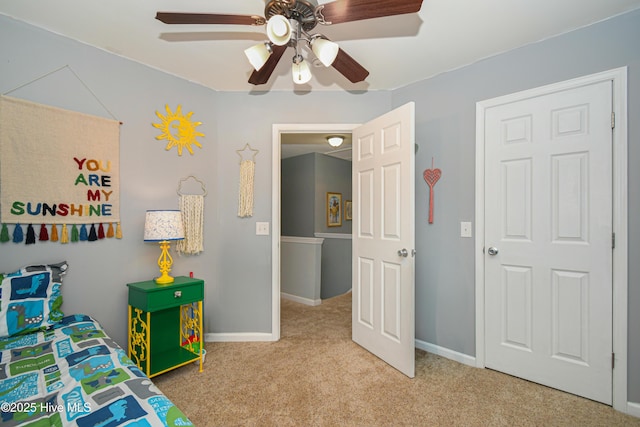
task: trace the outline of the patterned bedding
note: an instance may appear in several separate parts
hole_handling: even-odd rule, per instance
[[[2,426],[75,426],[83,427],[132,426],[193,426],[188,419],[148,378],[126,355],[122,348],[105,334],[98,322],[86,315],[74,315],[65,317],[53,327],[47,330],[0,338],[0,413]]]

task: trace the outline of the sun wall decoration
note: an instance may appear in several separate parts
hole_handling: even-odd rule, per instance
[[[192,156],[194,154],[192,144],[202,149],[202,145],[196,140],[196,137],[203,137],[204,134],[196,130],[197,126],[201,125],[201,122],[195,122],[191,121],[192,111],[185,115],[182,114],[182,106],[178,104],[175,113],[171,111],[170,107],[166,104],[165,109],[168,114],[164,115],[157,111],[156,114],[163,123],[153,123],[153,126],[161,130],[162,134],[156,137],[157,140],[167,140],[168,142],[165,148],[168,151],[174,147],[177,147],[178,155],[182,156],[183,147],[187,149]]]

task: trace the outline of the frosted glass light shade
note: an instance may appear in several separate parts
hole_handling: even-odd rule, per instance
[[[311,46],[312,50],[316,56],[322,63],[326,67],[330,67],[335,60],[338,54],[339,48],[338,44],[323,38],[317,37],[311,42]]]
[[[274,15],[268,20],[266,32],[268,37],[270,41],[276,45],[281,46],[286,45],[290,41],[292,34],[292,28],[290,23],[288,19],[282,15]]]
[[[268,43],[261,43],[248,48],[244,52],[249,61],[256,71],[259,71],[264,65],[267,61],[269,57],[272,53],[272,51]]]
[[[292,66],[292,75],[294,83],[299,84],[303,84],[307,83],[311,80],[312,76],[310,68],[307,61],[302,60],[298,63],[294,62]]]
[[[148,210],[146,213],[144,233],[144,242],[156,242],[178,240],[184,240],[184,232],[181,211],[177,210]]]
[[[330,136],[326,138],[328,143],[333,147],[339,147],[343,142],[344,138],[341,136]]]

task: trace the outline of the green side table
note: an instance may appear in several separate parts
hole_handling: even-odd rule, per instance
[[[164,285],[157,285],[154,280],[126,284],[128,288],[128,355],[147,376],[152,377],[195,361],[199,361],[199,372],[203,370],[204,352],[203,315],[204,281],[179,275],[172,284]]]

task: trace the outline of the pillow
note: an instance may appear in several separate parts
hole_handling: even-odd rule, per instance
[[[9,274],[0,274],[0,337],[10,336],[48,328],[61,321],[65,314],[61,311],[62,299],[61,289],[62,277],[66,272],[68,265],[65,261],[56,264],[28,266]]]

